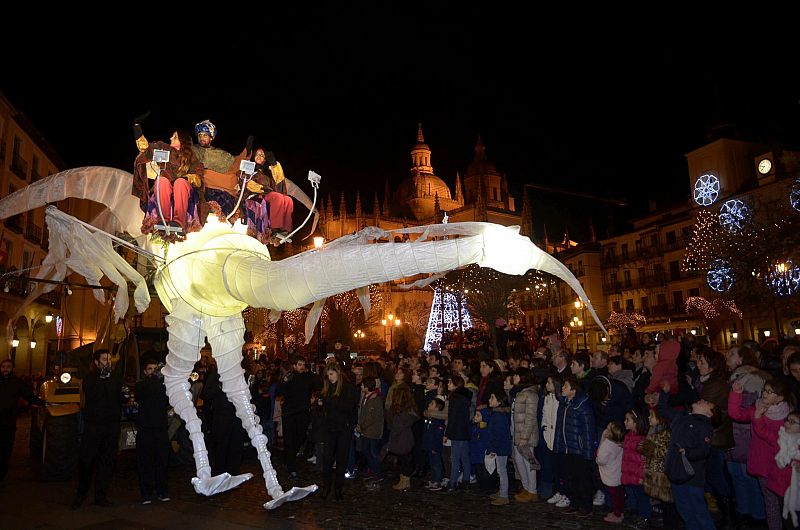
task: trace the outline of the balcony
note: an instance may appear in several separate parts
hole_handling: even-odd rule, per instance
[[[620,292],[624,290],[642,289],[660,286],[665,283],[665,277],[662,271],[655,271],[651,270],[646,272],[646,276],[623,281],[605,281],[603,285],[603,294],[607,295]]]
[[[14,232],[20,234],[23,232],[22,222],[22,218],[21,214],[19,214],[8,218],[5,222],[5,227]]]
[[[26,227],[25,234],[25,238],[30,241],[36,244],[40,244],[42,240],[42,228],[39,227],[32,223],[28,223]]]
[[[663,253],[662,249],[660,245],[650,245],[648,246],[644,246],[637,248],[635,252],[637,259],[644,259],[653,257],[657,257]]]
[[[680,239],[670,243],[666,243],[663,247],[663,252],[669,252],[686,248],[686,243]]]
[[[27,163],[18,153],[14,153],[12,160],[10,169],[22,180],[27,180]]]
[[[670,309],[668,305],[657,305],[653,306],[643,307],[640,312],[646,317],[650,318],[667,317],[671,315]]]

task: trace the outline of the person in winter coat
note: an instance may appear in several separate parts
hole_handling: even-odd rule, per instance
[[[448,488],[448,492],[454,491],[457,487],[459,474],[462,470],[466,482],[469,482],[471,464],[470,464],[469,441],[471,436],[470,429],[470,407],[472,399],[472,393],[464,387],[464,379],[458,376],[451,376],[448,381],[448,387],[449,395],[447,411],[447,425],[444,437],[452,442],[451,453],[451,465],[450,482]]]
[[[732,423],[727,413],[727,409],[729,388],[726,373],[725,359],[721,354],[709,348],[699,350],[696,356],[696,365],[698,372],[698,377],[694,384],[695,393],[701,399],[712,402],[720,413],[720,423],[716,425],[706,470],[707,486],[714,495],[723,517],[719,524],[725,527],[728,521],[733,521],[737,519],[732,493],[732,489],[725,472],[725,452],[734,446]]]
[[[634,381],[633,370],[624,367],[628,364],[620,355],[616,355],[609,358],[607,367],[608,369],[609,378],[621,381],[632,393],[634,386]]]
[[[522,490],[515,495],[515,500],[522,503],[538,501],[536,471],[531,468],[531,461],[536,447],[539,443],[539,429],[537,419],[539,404],[538,388],[534,383],[534,376],[530,370],[520,369],[517,388],[520,388],[511,407],[512,412],[513,458],[516,474],[522,484]]]
[[[486,455],[494,459],[493,465],[497,470],[500,480],[500,487],[498,492],[493,495],[492,505],[509,505],[508,492],[508,481],[507,462],[512,450],[511,425],[511,410],[504,392],[495,391],[490,393],[489,400],[489,408],[477,411],[475,419],[487,423],[487,444]],[[491,464],[487,471],[492,473]]]
[[[652,511],[649,497],[645,493],[642,484],[644,476],[645,460],[639,450],[646,437],[648,429],[648,422],[645,416],[631,409],[625,415],[624,425],[627,432],[624,439],[621,472],[621,481],[629,498],[634,501],[638,513],[645,521],[649,521],[652,515]]]
[[[595,425],[600,434],[611,421],[624,422],[626,411],[630,410],[632,406],[631,394],[625,384],[615,379],[611,379],[605,376],[597,376],[589,383],[589,394],[592,399],[592,404],[595,415]]]
[[[31,387],[13,373],[13,362],[9,359],[4,359],[0,364],[0,482],[6,477],[15,437],[18,400],[23,399],[29,403],[44,406],[45,402],[35,396]]]
[[[649,421],[649,430],[646,438],[639,447],[639,451],[645,458],[644,476],[642,485],[647,496],[661,501],[665,528],[677,528],[679,524],[679,516],[674,503],[671,484],[664,470],[664,460],[669,446],[670,434],[668,422],[658,413],[657,409],[650,409],[648,417]]]
[[[768,526],[770,530],[780,530],[782,526],[782,496],[778,496],[774,491],[780,488],[776,480],[779,475],[775,457],[779,450],[778,439],[779,431],[786,418],[793,408],[792,403],[793,397],[786,381],[774,380],[765,384],[761,398],[752,406],[743,410],[740,405],[744,387],[740,380],[734,383],[728,401],[728,414],[733,420],[751,424],[751,440],[747,462],[747,471],[758,478],[764,498]]]
[[[656,358],[656,364],[652,371],[649,385],[644,392],[649,393],[660,392],[662,383],[666,381],[670,386],[670,393],[675,395],[678,391],[678,372],[677,359],[681,349],[681,345],[671,334],[667,334],[664,341],[657,347]]]
[[[608,491],[612,501],[612,511],[603,520],[612,523],[621,523],[624,517],[623,513],[625,496],[621,483],[621,472],[623,453],[623,444],[625,436],[624,426],[618,422],[611,422],[603,432],[597,454],[596,460],[602,482]]]
[[[337,363],[329,363],[325,369],[324,385],[320,394],[323,410],[323,432],[325,440],[323,459],[323,487],[321,495],[324,500],[330,495],[332,481],[335,489],[335,499],[340,502],[343,498],[344,473],[347,468],[347,462],[356,422],[356,410],[359,398],[357,389],[347,379],[342,367]],[[335,482],[333,478],[333,468],[335,462],[336,468]]]
[[[101,349],[94,352],[89,374],[83,378],[81,387],[82,397],[82,412],[84,424],[84,431],[81,437],[78,461],[78,486],[77,493],[72,505],[73,509],[79,508],[86,498],[92,477],[94,475],[95,505],[106,507],[113,505],[106,496],[111,481],[114,461],[117,452],[120,430],[121,406],[125,399],[122,392],[123,382],[122,378],[110,365],[110,354],[108,350]]]
[[[362,442],[362,450],[366,457],[370,470],[369,478],[379,480],[382,475],[382,467],[380,457],[381,441],[383,433],[384,415],[383,397],[381,396],[375,379],[362,379],[362,396],[359,411],[359,419],[355,429],[360,435]]]
[[[154,488],[158,499],[162,501],[169,500],[167,470],[170,445],[168,434],[168,421],[167,412],[170,407],[163,381],[156,372],[158,361],[148,359],[144,364],[143,379],[136,383],[134,395],[138,404],[136,443],[136,454],[140,488],[144,505],[151,503]]]
[[[713,433],[712,419],[719,416],[713,403],[702,400],[693,403],[690,410],[680,413],[669,406],[669,391],[665,388],[659,396],[658,407],[659,414],[671,423],[670,429],[671,435],[664,463],[666,473],[671,483],[676,506],[687,529],[716,530],[704,497],[704,489],[706,481],[705,468],[710,449],[710,444]]]
[[[312,393],[322,388],[322,381],[315,375],[307,371],[306,362],[302,357],[292,359],[292,371],[288,372],[277,388],[276,395],[283,396],[281,421],[284,441],[284,449],[285,461],[290,479],[297,479],[296,459],[299,449],[304,446],[309,423],[309,410]]]
[[[393,489],[404,491],[410,489],[410,480],[413,469],[413,458],[414,436],[411,428],[419,418],[410,389],[405,385],[400,385],[394,390],[392,407],[388,411],[389,438],[387,446],[387,451],[400,457],[401,471],[398,483],[393,485]]]
[[[440,398],[434,398],[429,402],[425,421],[422,442],[422,449],[426,452],[431,469],[431,479],[426,485],[426,489],[433,491],[439,491],[443,488],[441,484],[444,472],[442,455],[443,449],[443,441],[445,429],[445,420],[433,417],[429,414],[435,411],[443,411],[445,407],[445,401]]]
[[[744,423],[733,420],[732,425],[734,447],[728,452],[726,465],[733,485],[736,509],[742,519],[763,522],[766,517],[763,497],[758,480],[747,472],[747,460],[751,439],[751,427],[749,423]],[[729,380],[731,385],[739,379],[742,383],[743,387],[739,409],[747,409],[753,405],[760,396],[766,381],[770,376],[758,368],[759,361],[754,352],[745,346],[733,346],[726,355],[726,365],[731,374]]]
[[[798,511],[800,511],[800,461],[800,412],[795,411],[789,414],[779,432],[779,445],[780,449],[775,459],[779,469],[775,482],[777,487],[774,491],[779,495],[783,494],[783,507],[782,516],[789,522],[784,526],[798,528]]]
[[[589,398],[583,391],[581,385],[573,378],[567,378],[562,387],[562,397],[559,406],[557,420],[559,427],[555,441],[555,451],[565,453],[567,483],[571,505],[565,509],[580,516],[589,516],[592,511],[592,481],[584,478],[593,476],[593,464],[597,445],[594,414]]]
[[[555,451],[555,440],[558,435],[558,423],[557,418],[563,382],[559,376],[553,374],[547,378],[545,386],[546,394],[542,402],[542,414],[541,418],[542,431],[541,435],[545,443],[538,446],[540,451],[539,460],[545,469],[548,461],[552,461],[552,473],[553,495],[546,501],[559,507],[569,506],[569,500],[565,482],[566,473],[563,453]]]

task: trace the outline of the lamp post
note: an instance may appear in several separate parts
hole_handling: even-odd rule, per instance
[[[584,343],[584,349],[588,349],[588,345],[586,331],[584,324],[585,320],[585,303],[584,305],[579,297],[574,303],[575,308],[581,310],[581,318],[579,319],[576,317],[572,320],[577,321],[577,326],[582,328]],[[576,342],[577,345],[577,339]]]
[[[16,331],[14,331],[13,337],[11,341],[11,351],[10,358],[11,356],[12,365],[15,365],[16,355],[16,350],[19,345],[20,342],[18,338],[17,339]]]
[[[357,346],[357,348],[361,349],[361,344],[360,340],[364,338],[365,334],[362,330],[358,329],[353,335]]]
[[[393,347],[393,328],[401,326],[401,319],[397,318],[391,313],[389,313],[386,319],[382,319],[381,323],[384,328],[384,336],[385,348],[386,346],[386,329],[388,326],[389,336],[389,341],[388,345],[387,352]]]

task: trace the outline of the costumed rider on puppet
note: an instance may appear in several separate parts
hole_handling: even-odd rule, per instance
[[[252,180],[248,182],[247,189],[251,194],[246,202],[246,208],[249,232],[263,243],[267,243],[275,236],[287,236],[292,230],[292,215],[294,206],[281,165],[275,158],[273,153],[262,148],[257,148],[254,153],[255,173]]]
[[[145,216],[142,227],[142,233],[149,234],[156,230],[165,231],[168,238],[181,238],[188,232],[197,231],[202,228],[198,213],[203,189],[204,168],[193,153],[191,136],[187,131],[175,130],[168,144],[162,141],[148,142],[142,132],[141,122],[148,117],[149,112],[135,119],[134,128],[134,136],[139,153],[135,162],[132,194],[138,197]],[[160,150],[168,153],[168,160],[164,161],[163,156],[156,162],[155,152]],[[148,184],[150,180],[154,181],[151,188]]]
[[[239,156],[235,157],[228,152],[210,145],[217,135],[217,127],[208,119],[196,124],[194,129],[199,145],[194,145],[192,148],[195,155],[205,168],[204,181],[206,202],[210,203],[215,202],[222,211],[217,214],[226,217],[231,215],[236,207],[240,190],[238,174],[241,161],[249,158],[252,152],[254,137],[249,135],[245,148]]]

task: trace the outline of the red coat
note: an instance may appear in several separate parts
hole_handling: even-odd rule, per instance
[[[625,437],[623,446],[622,469],[622,476],[621,481],[622,485],[641,485],[643,480],[645,463],[644,456],[638,450],[639,445],[647,437],[644,435],[639,435],[630,430]]]
[[[789,467],[788,479],[783,479],[784,470],[779,470],[775,461],[775,457],[779,450],[778,439],[779,431],[784,422],[785,418],[777,419],[771,419],[765,414],[755,419],[755,405],[744,409],[740,408],[742,394],[733,391],[729,393],[728,404],[728,414],[733,420],[744,423],[751,423],[751,438],[747,461],[747,471],[753,476],[768,478],[768,487],[775,492],[784,481],[787,488],[791,477],[791,467]]]
[[[671,395],[677,394],[678,388],[678,378],[677,358],[681,349],[680,345],[677,341],[671,340],[660,344],[658,355],[658,359],[651,376],[650,383],[646,390],[646,393],[661,392],[661,386],[663,381],[669,382]]]

